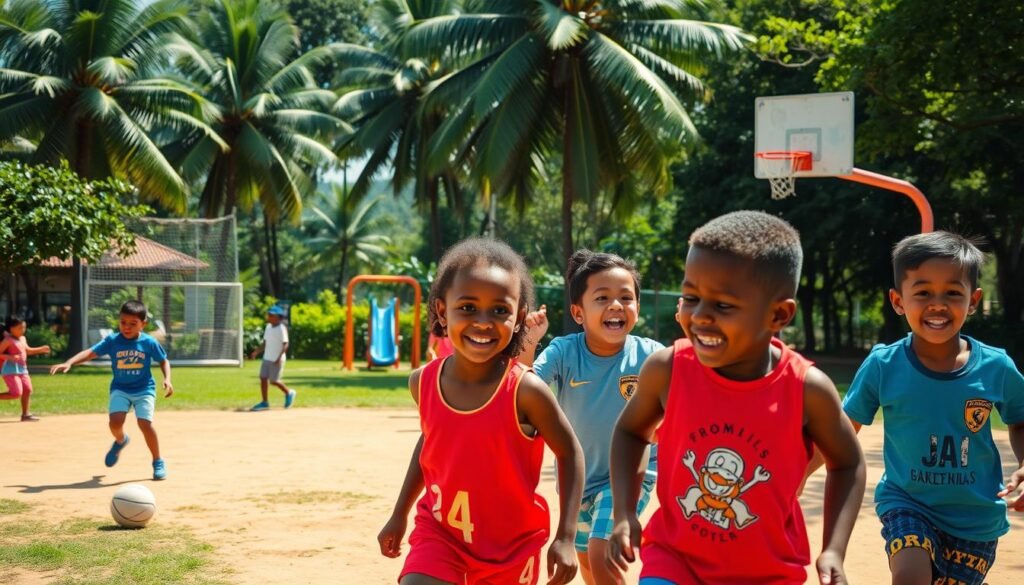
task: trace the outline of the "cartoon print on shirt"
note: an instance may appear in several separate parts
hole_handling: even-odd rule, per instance
[[[745,468],[743,458],[733,450],[726,448],[715,448],[708,453],[705,463],[698,472],[694,466],[696,456],[693,450],[688,450],[681,461],[689,469],[697,485],[690,487],[685,495],[676,498],[686,518],[690,519],[694,514],[698,514],[712,524],[726,530],[730,529],[730,523],[735,522],[736,529],[742,529],[755,522],[758,518],[739,497],[756,484],[769,480],[772,474],[759,464],[755,469],[752,479],[747,483],[743,477]]]

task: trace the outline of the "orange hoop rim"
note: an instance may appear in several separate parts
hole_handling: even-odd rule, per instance
[[[755,153],[755,157],[766,160],[788,160],[792,161],[791,167],[794,172],[811,170],[812,166],[812,152],[808,151],[762,151]]]

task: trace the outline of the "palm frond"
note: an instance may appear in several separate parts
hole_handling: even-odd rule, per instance
[[[534,0],[534,4],[538,7],[539,30],[551,50],[558,51],[565,50],[578,45],[585,41],[590,30],[587,24],[579,17],[566,11],[559,2],[558,6],[545,0]]]
[[[678,141],[691,140],[696,137],[696,129],[685,108],[674,93],[661,78],[648,68],[638,58],[604,35],[594,34],[584,48],[584,53],[596,81],[607,91],[618,92],[627,97],[632,107],[643,114],[651,126],[659,124]]]
[[[402,49],[404,54],[417,56],[421,58],[458,61],[476,58],[502,48],[520,37],[528,31],[529,23],[526,15],[480,14],[462,14],[451,16],[443,16],[429,19],[414,25],[403,38]]]
[[[680,52],[684,53],[701,52],[722,57],[727,51],[738,51],[753,41],[753,37],[736,27],[724,24],[680,19],[674,20],[626,20],[617,22],[609,27],[608,35],[624,42],[633,43],[648,48],[661,55],[670,55]]]
[[[498,104],[508,99],[510,93],[523,83],[528,83],[541,69],[541,60],[546,54],[541,43],[534,35],[524,35],[499,56],[481,77],[473,92],[475,115],[481,119]]]
[[[104,140],[114,169],[118,174],[129,178],[132,183],[138,186],[144,197],[160,200],[164,204],[180,213],[185,211],[187,200],[187,190],[182,180],[144,129],[137,124],[129,115],[119,108],[113,99],[106,106],[97,108],[105,112],[102,122]]]

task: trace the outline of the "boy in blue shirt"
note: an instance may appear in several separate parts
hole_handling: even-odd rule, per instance
[[[895,312],[906,317],[912,332],[904,339],[886,346],[876,346],[859,369],[845,399],[844,408],[857,429],[872,422],[878,409],[883,410],[885,473],[876,488],[875,499],[894,584],[982,584],[995,558],[997,539],[1008,531],[1007,500],[1024,481],[1024,379],[1005,352],[959,333],[967,316],[975,311],[983,294],[977,283],[984,256],[972,242],[958,235],[942,231],[906,237],[893,250],[895,288],[888,293]],[[990,414],[995,408],[1007,424],[1018,467],[1004,487],[1000,459],[992,434]],[[1011,505],[1016,512],[1024,511],[1024,498]]]
[[[121,306],[119,318],[119,332],[107,337],[92,347],[80,352],[63,363],[52,367],[50,373],[66,373],[75,365],[89,361],[101,355],[110,355],[113,375],[110,386],[109,417],[109,428],[115,439],[105,458],[106,467],[113,467],[117,462],[121,451],[130,441],[123,429],[128,411],[134,407],[138,425],[152,454],[153,462],[153,480],[162,480],[166,478],[166,466],[160,455],[158,438],[152,423],[155,407],[156,385],[150,369],[153,362],[159,363],[163,376],[163,388],[167,398],[173,394],[170,364],[164,350],[154,338],[144,333],[148,312],[144,304],[137,301],[127,301]]]
[[[609,462],[611,434],[619,415],[636,388],[640,368],[647,357],[665,346],[657,341],[631,335],[639,316],[639,276],[633,264],[616,255],[579,250],[569,259],[566,278],[571,304],[570,313],[583,332],[558,337],[534,360],[537,344],[546,332],[548,324],[544,307],[528,316],[525,346],[518,359],[529,366],[548,384],[556,383],[557,401],[569,420],[584,452],[585,464],[585,482],[575,543],[581,575],[586,585],[621,584],[621,576],[604,563],[605,549],[613,527]],[[656,475],[656,449],[652,448],[649,463],[645,470],[637,514],[641,513],[649,501]]]

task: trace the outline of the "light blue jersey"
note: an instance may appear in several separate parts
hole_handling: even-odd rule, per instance
[[[119,390],[128,394],[146,394],[155,395],[155,382],[150,369],[153,363],[161,363],[167,359],[166,353],[160,344],[150,335],[142,333],[136,339],[127,339],[119,333],[114,333],[93,346],[91,350],[98,356],[109,355],[113,374],[110,386],[111,392]]]
[[[859,369],[844,401],[844,409],[853,420],[863,424],[871,424],[878,409],[882,410],[884,422],[884,454],[885,472],[875,490],[876,511],[879,516],[893,509],[910,509],[922,514],[941,530],[957,537],[977,541],[995,540],[1009,529],[1005,502],[995,495],[1004,488],[1000,457],[992,436],[990,414],[995,408],[1006,423],[1024,423],[1024,378],[1004,351],[962,335],[971,347],[967,364],[958,370],[946,373],[932,371],[923,366],[911,348],[912,334],[900,341],[886,346],[877,345]]]
[[[619,415],[636,389],[640,368],[648,356],[665,347],[657,341],[629,335],[621,352],[604,358],[593,354],[586,345],[584,332],[557,338],[536,358],[533,369],[547,384],[556,383],[558,402],[572,426],[581,445],[585,458],[585,474],[584,497],[607,486],[610,481],[609,461],[611,435]],[[656,448],[652,447],[646,480],[653,480],[656,476]]]

